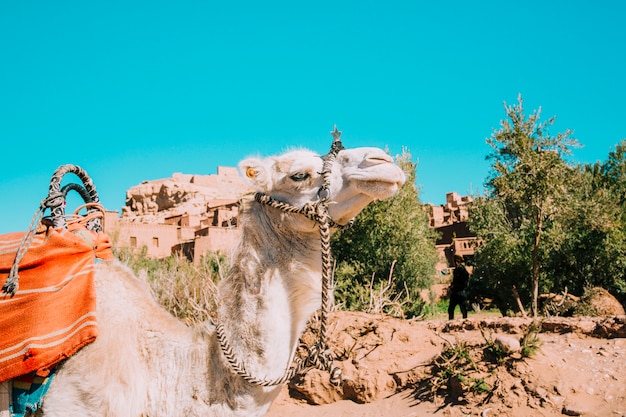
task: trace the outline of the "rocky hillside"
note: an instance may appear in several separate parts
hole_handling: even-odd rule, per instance
[[[126,221],[134,221],[162,223],[164,219],[180,214],[201,215],[206,213],[207,207],[212,205],[216,206],[229,202],[236,202],[244,194],[253,190],[245,183],[234,167],[218,167],[218,173],[213,175],[203,175],[174,173],[171,178],[145,181],[138,185],[131,187],[126,193],[126,205],[122,210],[122,218]]]

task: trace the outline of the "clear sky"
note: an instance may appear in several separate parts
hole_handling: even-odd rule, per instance
[[[337,124],[346,147],[379,146],[396,155],[407,147],[416,163],[421,202],[444,203],[446,193],[479,194],[490,169],[485,157],[491,151],[485,141],[505,116],[503,102],[513,104],[521,92],[528,113],[542,106],[543,119],[558,116],[552,134],[571,128],[583,148],[574,150],[575,162],[604,161],[618,142],[626,137],[626,2],[620,1],[364,1],[158,1],[26,1],[0,2],[0,138],[2,145],[0,168],[0,233],[25,229],[42,198],[46,196],[50,176],[59,165],[73,162],[91,174],[105,208],[119,211],[125,202],[125,190],[144,181],[170,177],[173,173],[214,174],[218,165],[233,166],[249,154],[271,155],[293,147],[306,147],[325,154],[332,139],[328,132]]]

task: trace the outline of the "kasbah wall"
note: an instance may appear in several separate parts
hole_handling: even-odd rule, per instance
[[[146,181],[126,191],[126,204],[121,211],[107,211],[104,223],[105,232],[111,237],[116,247],[137,251],[146,250],[147,257],[164,258],[174,254],[184,256],[196,263],[208,253],[219,252],[229,256],[241,236],[237,221],[240,197],[253,191],[238,174],[236,168],[219,166],[215,175],[198,175],[175,173],[170,178]],[[453,255],[458,254],[468,259],[473,256],[475,249],[480,243],[467,227],[468,208],[472,201],[470,196],[461,197],[455,192],[446,194],[446,203],[442,205],[426,204],[425,208],[429,215],[430,226],[438,231],[441,237],[435,242],[440,258],[436,267],[439,280],[446,281],[453,265]]]
[[[469,208],[473,200],[471,196],[461,196],[455,192],[448,192],[446,196],[446,202],[442,205],[427,204],[425,208],[429,216],[429,226],[433,228],[438,232],[440,237],[436,242],[436,248],[439,255],[439,261],[436,265],[437,283],[445,283],[450,281],[452,271],[454,267],[454,256],[459,255],[464,258],[468,272],[472,272],[471,262],[476,249],[483,243],[469,229],[468,225],[469,215]]]
[[[193,175],[176,173],[170,178],[146,181],[129,189],[126,193],[126,205],[122,209],[121,214],[117,211],[107,211],[104,223],[105,232],[111,237],[115,246],[119,248],[128,248],[134,251],[146,250],[146,255],[153,258],[163,258],[175,254],[184,256],[197,263],[208,252],[219,252],[229,255],[240,236],[237,220],[240,197],[253,191],[242,179],[234,167],[219,167],[215,175]]]

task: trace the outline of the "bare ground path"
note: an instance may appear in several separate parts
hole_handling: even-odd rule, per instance
[[[335,313],[332,317],[331,345],[338,351],[350,349],[344,361],[339,363],[350,383],[335,391],[324,380],[324,375],[313,373],[289,389],[285,388],[268,413],[268,417],[300,416],[305,417],[336,417],[505,416],[551,416],[574,415],[605,417],[626,417],[626,317],[583,318],[550,318],[542,321],[538,349],[532,357],[509,361],[501,365],[494,364],[485,354],[486,337],[501,334],[521,338],[531,319],[473,316],[467,320],[410,322],[391,318],[355,313]],[[489,390],[479,393],[448,385],[444,386],[433,395],[431,362],[450,344],[466,343],[477,365],[467,372],[468,379],[484,380]],[[392,384],[385,376],[391,374]]]

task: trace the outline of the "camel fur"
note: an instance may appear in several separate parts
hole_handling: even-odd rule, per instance
[[[62,364],[43,403],[43,415],[47,417],[97,416],[120,417],[263,416],[280,390],[280,386],[266,388],[250,384],[232,372],[222,353],[212,323],[204,323],[193,328],[186,326],[166,312],[151,296],[148,286],[117,260],[98,263],[96,275],[99,338]],[[245,198],[240,215],[241,241],[231,257],[231,267],[219,286],[220,305],[218,321],[223,325],[234,352],[250,373],[260,378],[272,379],[280,377],[290,365],[299,339],[311,315],[321,306],[321,259],[319,231],[316,224],[302,215],[287,213]],[[370,202],[391,197],[405,181],[405,175],[385,152],[376,148],[356,148],[339,152],[332,166],[329,212],[335,222],[344,223],[355,216]],[[309,201],[315,201],[321,184],[322,158],[308,150],[295,150],[276,157],[246,159],[238,166],[257,189],[277,199],[299,207]]]

